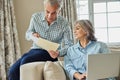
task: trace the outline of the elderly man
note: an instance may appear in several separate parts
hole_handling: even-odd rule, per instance
[[[26,36],[27,40],[32,40],[33,42],[33,46],[32,46],[30,51],[25,54],[17,61],[16,62],[16,63],[12,65],[8,73],[8,76],[9,80],[20,80],[20,73],[19,68],[20,70],[20,65],[31,62],[40,61],[57,61],[57,57],[60,56],[64,56],[66,54],[67,50],[68,47],[72,45],[73,41],[72,43],[71,31],[69,25],[69,23],[61,16],[59,14],[61,7],[61,2],[58,2],[61,0],[57,1],[59,0],[44,0],[44,5],[45,11],[43,12],[41,12],[33,14],[31,19],[29,27],[26,33]],[[54,42],[59,43],[60,45],[57,51],[50,50],[48,51],[41,48],[37,46],[34,42],[34,38],[40,38],[38,37]],[[62,47],[62,45],[64,42],[64,47]]]

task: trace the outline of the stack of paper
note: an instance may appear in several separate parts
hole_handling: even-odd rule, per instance
[[[46,50],[52,50],[56,51],[58,49],[59,45],[58,43],[55,43],[41,38],[38,38],[35,42],[38,46]]]

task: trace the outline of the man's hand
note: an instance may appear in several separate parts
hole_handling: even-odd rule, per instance
[[[58,51],[49,50],[48,52],[53,59],[54,57],[54,59],[58,57],[59,53]]]
[[[40,37],[39,33],[35,32],[34,34],[33,32],[33,36],[39,38]]]

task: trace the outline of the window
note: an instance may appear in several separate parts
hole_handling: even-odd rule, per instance
[[[102,41],[106,43],[120,43],[120,39],[118,35],[120,35],[120,0],[76,0],[77,14],[77,19],[89,19],[93,24],[95,28],[96,35],[95,35],[99,41]]]
[[[77,6],[76,4],[77,10],[77,18],[80,19],[89,19],[88,10],[88,1],[86,0],[76,0],[76,2]]]

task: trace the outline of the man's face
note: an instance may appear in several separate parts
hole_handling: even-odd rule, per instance
[[[57,4],[52,6],[48,3],[45,5],[45,17],[48,23],[50,24],[55,20],[56,20],[58,13],[58,5]]]

